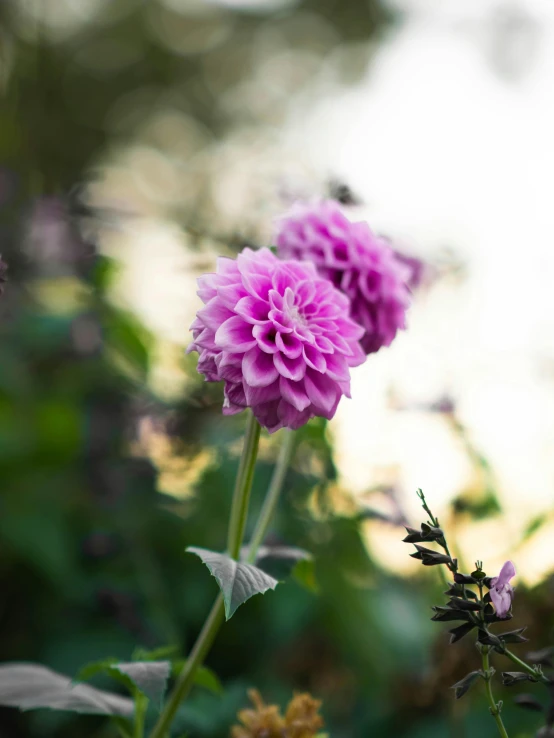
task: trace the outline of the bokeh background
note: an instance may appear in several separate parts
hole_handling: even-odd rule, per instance
[[[253,685],[269,700],[285,705],[294,689],[307,689],[320,699],[331,738],[468,736],[493,731],[478,689],[456,704],[448,687],[476,666],[472,643],[449,646],[444,626],[429,622],[430,606],[441,600],[438,578],[409,558],[401,524],[421,520],[415,489],[422,486],[468,570],[479,557],[491,574],[510,556],[518,568],[515,627],[528,624],[533,648],[552,642],[554,619],[554,268],[552,191],[554,107],[554,8],[547,0],[24,0],[5,0],[0,6],[0,253],[9,266],[9,281],[0,303],[0,660],[35,660],[73,676],[85,662],[111,655],[127,661],[136,646],[192,645],[215,594],[215,584],[198,561],[183,554],[186,544],[222,548],[244,418],[221,418],[221,387],[205,385],[195,371],[195,357],[183,354],[196,308],[195,277],[213,269],[215,256],[270,243],[274,219],[297,199],[338,198],[352,218],[362,218],[426,265],[404,335],[353,373],[353,394],[330,424],[314,422],[300,432],[298,449],[272,538],[315,554],[317,592],[291,582],[246,604],[222,632],[208,661],[225,686],[220,696],[196,688],[182,717],[189,736],[223,738]],[[24,715],[1,709],[1,738],[114,736],[105,720],[44,711]],[[512,706],[513,693],[500,689],[507,721],[521,738],[533,735],[541,719]],[[259,507],[277,452],[279,436],[264,438],[253,503]]]

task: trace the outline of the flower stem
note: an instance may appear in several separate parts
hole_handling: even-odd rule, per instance
[[[178,708],[192,687],[197,670],[203,662],[224,620],[224,607],[223,596],[221,592],[217,597],[169,698],[151,734],[151,738],[166,738]],[[236,560],[240,552],[245,529],[251,488],[258,449],[261,427],[251,413],[249,416],[243,449],[235,484],[228,533],[228,554]]]
[[[224,609],[223,596],[221,592],[216,599],[164,710],[149,738],[167,738],[169,730],[179,706],[185,698],[193,685],[196,672],[206,657],[224,620]],[[228,552],[234,558],[238,558],[243,540],[249,498],[258,446],[260,427],[252,416],[249,421],[236,482],[229,527],[228,544]],[[248,560],[253,561],[267,531],[281,491],[288,465],[294,448],[293,433],[287,431],[262,509],[249,548]]]
[[[133,738],[143,738],[144,732],[144,723],[149,699],[137,691],[135,699],[135,717]]]
[[[273,517],[280,494],[288,467],[293,453],[295,437],[294,433],[287,428],[282,431],[284,438],[267,494],[265,499],[250,542],[247,560],[250,564],[255,561],[257,551],[262,544],[266,536],[271,521]]]
[[[536,678],[538,682],[539,681],[549,686],[552,686],[552,682],[543,674],[537,671],[531,666],[522,660],[506,648],[502,653],[514,663],[516,664],[525,671]]]
[[[238,559],[244,535],[251,489],[258,449],[261,427],[254,416],[250,413],[247,426],[243,449],[235,484],[228,534],[228,542],[227,547],[229,555],[234,559]]]
[[[499,707],[495,700],[492,692],[490,664],[489,659],[489,647],[485,646],[482,649],[482,659],[483,671],[486,687],[486,692],[490,707],[490,711],[496,722],[500,735],[504,738],[509,738],[508,734],[502,720]]]

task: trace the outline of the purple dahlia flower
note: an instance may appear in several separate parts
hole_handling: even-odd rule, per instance
[[[507,561],[503,566],[498,576],[491,579],[491,585],[490,592],[491,598],[499,618],[505,618],[508,614],[511,608],[513,596],[513,588],[509,582],[516,574],[515,566],[511,561]]]
[[[200,276],[198,294],[205,304],[191,326],[194,339],[188,350],[199,352],[198,370],[209,381],[225,381],[223,414],[234,414],[249,406],[261,425],[273,432],[283,427],[297,429],[314,416],[332,418],[342,395],[350,396],[350,368],[364,362],[365,356],[358,342],[364,330],[349,318],[348,299],[328,281],[319,277],[313,264],[307,262],[281,261],[267,248],[256,251],[246,248],[236,259],[218,258],[216,273]]]
[[[283,258],[307,259],[316,264],[319,275],[328,279],[350,299],[350,316],[364,328],[364,334],[360,342],[367,355],[377,351],[382,347],[390,345],[398,330],[405,328],[405,315],[410,302],[410,286],[415,278],[414,266],[409,259],[396,253],[386,240],[375,235],[366,222],[350,222],[335,201],[328,200],[313,204],[297,205],[285,216],[279,220],[275,238],[279,255]]]

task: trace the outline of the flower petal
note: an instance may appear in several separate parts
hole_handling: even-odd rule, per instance
[[[275,365],[280,375],[288,379],[298,381],[303,378],[306,372],[306,364],[302,356],[291,359],[278,352],[273,356]]]
[[[508,560],[503,566],[498,576],[497,581],[497,585],[507,584],[516,574],[515,566],[512,561]]]
[[[252,331],[252,325],[248,324],[239,316],[233,316],[220,325],[215,335],[215,341],[218,347],[235,352],[243,352],[248,350],[256,345],[256,340],[253,336]]]
[[[265,352],[271,354],[277,353],[279,349],[276,345],[276,338],[277,330],[271,321],[268,321],[263,324],[255,325],[253,329],[253,335],[260,349]]]
[[[209,300],[205,306],[198,311],[197,318],[202,321],[205,326],[209,328],[215,333],[223,322],[234,316],[234,313],[223,304],[219,297],[216,296]]]
[[[310,400],[319,410],[329,412],[336,406],[337,398],[340,394],[336,382],[326,375],[308,369],[304,381],[307,393]]]
[[[275,339],[276,346],[284,355],[291,359],[297,358],[302,353],[303,343],[294,333],[285,333],[277,332]]]
[[[269,385],[277,379],[280,374],[274,364],[272,355],[262,351],[256,346],[245,353],[242,360],[242,372],[246,383],[252,387],[265,387]]]
[[[284,399],[299,411],[305,410],[310,404],[310,400],[307,396],[303,381],[295,382],[285,378],[281,377],[279,382],[281,393]]]
[[[326,359],[316,347],[306,343],[303,347],[303,354],[307,365],[312,368],[321,373],[325,372],[327,366]]]
[[[252,407],[279,399],[281,395],[280,394],[279,381],[277,380],[270,385],[263,387],[252,387],[245,382],[243,382],[244,392],[248,406]]]
[[[251,296],[247,296],[240,299],[236,304],[234,311],[239,315],[248,323],[257,324],[265,323],[268,319],[269,306],[267,302],[258,299]]]

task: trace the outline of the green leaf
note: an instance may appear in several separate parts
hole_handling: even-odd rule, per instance
[[[253,565],[235,561],[226,554],[214,552],[206,549],[195,547],[187,547],[187,551],[198,556],[208,568],[218,583],[224,598],[226,620],[230,619],[238,607],[254,595],[264,593],[270,589],[275,589],[278,581]]]
[[[197,670],[194,678],[194,682],[197,686],[205,688],[215,694],[220,695],[223,693],[223,687],[217,675],[212,670],[205,666],[201,666]],[[174,677],[178,676],[186,664],[185,658],[172,663],[172,673]]]
[[[64,710],[86,714],[99,714],[126,717],[132,716],[134,709],[133,700],[83,684],[75,684],[69,677],[55,672],[39,664],[29,663],[9,663],[0,665],[0,705],[16,707],[22,710],[45,708],[56,710]]]
[[[114,658],[108,658],[89,663],[82,667],[76,676],[75,681],[86,681],[99,674],[104,674],[125,686],[129,693],[134,695],[135,689],[135,685],[129,676],[118,670],[116,666],[120,660]]]
[[[171,668],[169,661],[150,661],[121,663],[114,659],[106,659],[86,665],[81,669],[77,677],[78,681],[85,681],[100,673],[104,673],[125,686],[132,695],[138,690],[158,706],[161,704],[166,687]]]
[[[152,701],[156,706],[160,706],[163,700],[171,668],[170,661],[147,661],[143,662],[133,662],[116,664],[112,668],[129,677],[138,690]]]

